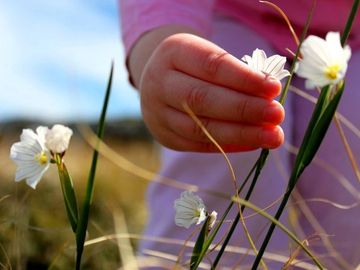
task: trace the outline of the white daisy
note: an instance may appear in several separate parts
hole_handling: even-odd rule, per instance
[[[24,129],[20,137],[20,141],[13,144],[10,151],[10,158],[15,162],[17,166],[15,180],[17,182],[25,179],[27,184],[34,189],[47,169],[48,169],[51,158],[49,152],[45,146],[45,135],[49,128],[41,126],[36,129],[36,133],[29,129]]]
[[[302,58],[298,63],[297,71],[296,72],[298,76],[306,79],[305,84],[306,88],[322,87],[331,84],[336,84],[344,78],[347,68],[347,63],[351,55],[351,50],[349,46],[341,47],[340,34],[337,32],[329,32],[326,36],[325,40],[319,37],[311,35],[305,39],[300,49]]]
[[[264,74],[269,75],[276,78],[276,79],[280,80],[290,75],[289,71],[284,68],[286,61],[286,57],[278,55],[274,55],[268,58],[267,57],[264,51],[259,49],[255,49],[252,54],[252,56],[246,55],[240,59],[245,62],[252,70],[264,73]]]
[[[58,124],[56,124],[49,130],[48,131],[45,138],[46,138],[46,142],[45,143],[47,148],[54,153],[58,153],[59,154],[64,153],[67,149],[69,145],[70,139],[73,133],[71,129],[65,126]]]
[[[185,191],[181,193],[181,197],[174,202],[174,207],[176,211],[175,218],[175,224],[182,227],[189,228],[192,224],[196,223],[197,225],[201,223],[205,220],[207,215],[206,213],[205,206],[202,200],[199,196],[195,195],[190,191]]]

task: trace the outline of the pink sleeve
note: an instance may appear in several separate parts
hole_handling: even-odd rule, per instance
[[[127,54],[138,38],[145,32],[157,27],[168,24],[178,24],[188,26],[193,28],[206,36],[209,34],[210,30],[214,0],[120,0],[120,7],[122,30],[122,36]]]

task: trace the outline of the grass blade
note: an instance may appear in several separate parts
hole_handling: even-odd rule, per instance
[[[302,163],[306,166],[309,165],[316,153],[319,148],[321,143],[323,140],[332,120],[335,113],[344,89],[344,83],[342,86],[331,100],[320,117],[313,129],[313,131],[308,141],[308,143],[302,159]]]
[[[74,189],[72,180],[65,165],[61,160],[61,156],[57,155],[57,162],[58,172],[60,180],[67,215],[73,231],[75,233],[77,229],[78,219],[78,211],[77,202]]]
[[[273,224],[279,228],[289,236],[294,242],[298,244],[305,253],[309,255],[309,256],[318,267],[320,269],[324,269],[324,267],[318,259],[312,253],[302,242],[302,241],[297,238],[296,235],[286,228],[286,226],[282,224],[279,220],[272,216],[253,204],[248,201],[238,198],[233,198],[233,200],[241,204],[243,204],[247,207],[253,210],[257,213],[261,215],[272,222],[272,224]],[[254,265],[252,269],[258,269],[256,268],[258,267],[254,268]]]
[[[352,7],[352,8],[348,17],[347,23],[346,24],[341,38],[341,42],[342,46],[344,46],[347,40],[352,28],[354,20],[358,11],[360,3],[360,0],[354,0]]]
[[[203,225],[199,235],[193,249],[190,264],[190,269],[193,270],[197,268],[197,262],[199,259],[200,253],[201,255],[204,248],[204,244],[208,233],[209,226],[210,216],[208,216],[205,221]]]
[[[98,156],[97,146],[94,150],[93,155],[92,162],[88,178],[87,186],[85,196],[82,207],[81,215],[79,221],[76,233],[77,254],[76,261],[76,269],[78,270],[80,269],[82,253],[83,253],[85,239],[90,211],[90,207],[92,203],[92,199],[94,191],[94,183],[97,164]],[[103,138],[105,123],[105,118],[109,100],[111,90],[113,73],[113,63],[111,68],[105,97],[101,114],[99,121],[97,134],[99,141]]]

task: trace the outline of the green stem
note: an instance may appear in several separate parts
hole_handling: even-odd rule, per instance
[[[321,93],[310,120],[297,156],[294,165],[291,176],[289,180],[287,190],[279,207],[274,217],[277,221],[279,219],[290,197],[291,193],[295,186],[301,174],[312,158],[308,158],[305,165],[304,162],[304,157],[307,152],[309,146],[309,142],[312,137],[314,129],[318,120],[321,118],[321,114],[324,110],[323,107],[326,107],[328,95],[330,88],[326,86]],[[261,247],[257,255],[253,265],[252,269],[257,269],[262,257],[269,242],[276,225],[272,223],[269,228]],[[314,156],[318,148],[312,150],[312,156]]]
[[[197,269],[197,268],[205,255],[210,246],[218,232],[220,228],[231,209],[234,203],[232,200],[231,201],[218,223],[212,230],[205,243],[196,263],[196,264],[192,265],[193,269]],[[237,194],[240,194],[243,189],[260,162],[260,157],[259,157],[249,172],[247,176],[244,180],[242,185],[238,188]]]
[[[294,233],[293,233],[284,225],[272,216],[249,202],[239,198],[234,198],[233,200],[241,204],[245,204],[246,206],[265,218],[269,220],[276,226],[289,236],[295,243],[299,245],[304,252],[310,257],[319,269],[324,269],[324,267],[321,263],[303,243],[298,239]],[[253,268],[256,269],[258,268]]]
[[[271,224],[265,237],[256,257],[252,267],[252,270],[254,270],[258,269],[259,264],[265,251],[270,240],[276,225],[275,223],[271,223]],[[275,215],[274,214],[274,219],[278,221],[281,216],[291,194],[292,190],[293,189],[288,189],[284,196],[278,209]]]
[[[279,99],[279,103],[283,105],[285,103],[287,95],[295,70],[296,64],[300,54],[300,49],[303,42],[307,34],[308,29],[312,18],[314,8],[316,4],[316,1],[313,1],[313,4],[311,9],[308,15],[303,31],[302,31],[298,46],[295,53],[290,69],[290,75],[288,79],[285,84],[283,91],[282,91]]]
[[[357,12],[359,8],[360,0],[354,0],[350,13],[347,20],[345,28],[342,34],[341,41],[341,45],[343,46],[345,45],[351,31],[353,24],[353,22],[356,16]]]
[[[225,249],[229,242],[241,217],[240,213],[243,213],[245,206],[246,205],[242,204],[240,210],[240,212],[238,212],[226,237],[217,256],[214,261],[212,267],[215,269],[217,266],[225,250]],[[259,176],[269,154],[269,150],[267,149],[263,149],[261,153],[259,158],[259,162],[257,162],[256,170],[253,179],[245,197],[245,201],[249,200],[257,182]],[[239,191],[238,194],[240,193]]]
[[[81,213],[76,233],[77,252],[76,261],[76,270],[80,270],[82,254],[83,253],[84,245],[88,223],[90,210],[91,205],[94,192],[94,183],[97,164],[98,156],[98,151],[96,146],[93,155],[92,162],[87,183],[86,191]],[[109,99],[111,90],[113,71],[113,64],[112,64],[109,78],[105,97],[99,123],[97,134],[99,141],[103,138],[105,123],[105,118]]]
[[[310,138],[313,134],[314,129],[322,114],[327,107],[330,97],[331,89],[330,86],[323,88],[319,97],[310,121],[298,154],[295,163],[293,171],[288,184],[288,188],[280,205],[274,217],[278,221],[290,197],[291,193],[295,186],[301,174],[307,165],[310,163],[318,148],[314,149],[310,149],[311,154],[307,158],[308,144]],[[341,44],[344,46],[350,33],[351,28],[357,12],[359,7],[360,0],[354,0],[352,8],[346,24],[345,29],[341,38]],[[252,270],[257,269],[262,257],[269,242],[271,238],[273,232],[276,224],[272,223],[266,235],[262,245],[256,258],[253,265]],[[342,96],[340,94],[339,98],[338,102]],[[336,103],[335,110],[336,108],[338,103]],[[306,160],[303,160],[305,156]]]
[[[65,206],[68,218],[72,228],[73,232],[76,233],[78,221],[78,210],[75,192],[74,189],[72,180],[69,174],[65,165],[61,159],[60,155],[57,154],[55,158],[56,160],[56,164],[58,168],[58,172],[62,190],[64,201]]]

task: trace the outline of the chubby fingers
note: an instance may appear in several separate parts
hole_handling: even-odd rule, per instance
[[[248,95],[234,90],[216,85],[191,77],[186,74],[176,71],[170,71],[164,82],[164,87],[165,91],[160,94],[159,99],[162,99],[164,103],[180,111],[183,111],[182,104],[184,103],[188,104],[195,114],[202,117],[224,121],[238,122],[255,125],[278,125],[283,121],[285,113],[283,107],[276,101]]]
[[[169,37],[158,46],[146,65],[140,83],[141,105],[144,120],[153,135],[159,142],[168,147],[176,150],[206,152],[218,151],[191,117],[184,111],[183,104],[187,103],[216,141],[227,151],[242,151],[260,148],[275,148],[281,145],[284,139],[284,135],[279,125],[284,120],[284,111],[281,105],[272,99],[279,94],[281,85],[279,81],[267,77],[263,74],[251,70],[243,63],[212,43],[195,36],[184,34],[180,34]]]
[[[278,147],[284,142],[284,135],[280,126],[253,126],[244,124],[229,122],[219,121],[212,119],[199,117],[202,124],[215,140],[222,146],[227,147],[231,146],[236,147],[233,149],[243,149],[270,148],[270,149]],[[169,107],[166,107],[164,113],[163,124],[168,127],[167,135],[177,139],[172,141],[171,143],[175,142],[186,148],[187,151],[208,151],[209,149],[216,148],[208,146],[212,144],[201,128],[194,121],[191,117],[184,113]]]
[[[168,57],[169,63],[173,69],[174,69],[210,83],[223,86],[246,94],[272,99],[280,93],[281,85],[279,81],[269,76],[249,69],[247,65],[218,46],[202,38],[189,34],[178,34],[170,37],[163,42],[160,50],[166,51],[163,57]]]

